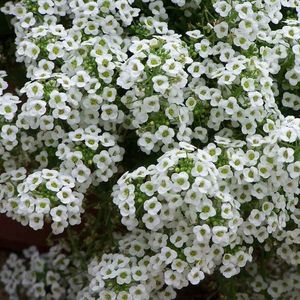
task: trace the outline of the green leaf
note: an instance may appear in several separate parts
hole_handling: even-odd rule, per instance
[[[298,146],[295,150],[294,155],[295,161],[300,161],[300,145],[298,145]]]

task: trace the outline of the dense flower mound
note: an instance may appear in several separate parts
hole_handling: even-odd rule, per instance
[[[119,294],[126,292],[135,298],[136,288],[143,291],[140,299],[148,299],[155,289],[158,297],[163,292],[165,299],[172,299],[174,293],[170,291],[184,287],[189,283],[198,284],[206,274],[212,274],[217,266],[224,277],[229,278],[239,273],[248,261],[252,262],[253,246],[258,243],[263,245],[266,252],[275,251],[279,256],[292,265],[299,265],[299,211],[296,207],[298,202],[299,164],[291,162],[287,153],[281,156],[276,153],[286,152],[286,148],[281,148],[268,137],[248,144],[238,140],[233,141],[227,138],[215,137],[219,147],[214,144],[210,144],[202,150],[196,150],[192,146],[184,145],[182,150],[171,150],[160,158],[157,165],[152,165],[147,168],[142,167],[131,173],[125,173],[119,180],[113,194],[115,203],[119,208],[123,224],[133,233],[119,242],[121,253],[110,257],[104,255],[99,265],[91,268],[94,279],[89,286],[92,295],[101,291],[99,295],[114,294],[122,284],[125,288]],[[135,275],[136,268],[144,264],[145,257],[147,257],[147,266],[140,273],[146,276],[141,279]],[[151,285],[153,275],[164,281],[164,285]],[[281,170],[280,177],[270,174],[271,169]],[[118,264],[118,256],[123,257]],[[111,284],[113,278],[115,285]]]
[[[251,284],[250,283],[247,287],[239,287],[238,299],[266,299],[266,297],[273,299],[298,299],[300,286],[299,282],[300,278],[298,273],[295,267],[289,267],[282,262],[278,263],[273,258],[267,261],[266,265],[272,273],[261,276],[259,268],[265,266],[262,266],[258,263],[249,264],[247,267],[247,280],[250,280]],[[248,290],[245,293],[245,288]],[[278,266],[282,264],[281,268]]]
[[[300,175],[300,2],[296,0],[213,1],[205,0],[94,0],[21,0],[6,3],[1,11],[10,16],[16,35],[16,60],[26,68],[24,84],[13,92],[6,80],[6,71],[0,71],[0,212],[36,230],[44,228],[50,223],[53,234],[61,234],[69,226],[80,224],[89,235],[82,242],[75,245],[69,230],[63,246],[55,246],[45,255],[29,248],[19,260],[13,254],[3,268],[0,277],[12,299],[17,299],[22,292],[32,299],[175,300],[176,290],[206,280],[231,282],[230,292],[220,289],[226,299],[299,299],[300,231],[299,181]],[[105,239],[97,241],[95,231],[106,231]],[[92,220],[99,218],[104,216],[104,229]],[[82,271],[78,277],[73,270],[80,267]],[[94,243],[100,246],[96,250],[89,246]]]
[[[84,274],[76,272],[80,266],[77,262],[68,258],[69,249],[63,245],[57,245],[50,248],[49,252],[41,255],[35,247],[31,247],[23,251],[22,257],[12,254],[10,255],[2,269],[1,275],[1,280],[5,285],[5,289],[10,296],[11,299],[18,299],[18,293],[22,292],[30,299],[74,299],[81,287],[81,284],[84,279]]]
[[[17,109],[17,105],[20,101],[18,97],[5,93],[1,99],[1,105],[4,112],[8,110],[9,114],[3,114],[3,125],[1,131],[1,141],[2,163],[5,170],[0,176],[1,192],[1,200],[0,204],[1,212],[13,217],[24,225],[29,224],[34,229],[42,229],[44,222],[44,217],[50,216],[53,221],[52,228],[55,234],[61,233],[68,224],[72,225],[79,224],[82,211],[82,201],[85,193],[91,184],[95,185],[101,182],[107,182],[117,170],[117,163],[121,161],[125,150],[117,145],[117,135],[103,131],[95,125],[91,125],[66,132],[60,125],[54,126],[52,119],[45,119],[44,128],[41,124],[42,131],[31,132],[27,127],[23,127],[24,123],[18,119],[16,125],[11,124]],[[29,106],[29,114],[33,113],[35,109],[41,110],[42,106],[35,102],[33,106]],[[53,96],[54,101],[61,101],[62,94],[58,93]],[[23,110],[17,117],[26,114]],[[36,122],[41,122],[41,118],[35,118]],[[7,85],[3,80],[3,88]],[[27,101],[22,107],[27,106]],[[16,155],[11,153],[16,151]]]

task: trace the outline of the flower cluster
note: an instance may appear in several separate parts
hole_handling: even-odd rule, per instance
[[[22,105],[22,111],[17,115],[17,105],[20,101],[18,97],[8,93],[3,93],[2,89],[0,98],[3,114],[1,121],[1,164],[4,170],[0,177],[1,192],[0,197],[0,208],[1,212],[36,230],[42,228],[45,220],[53,220],[52,229],[55,234],[59,234],[69,225],[79,224],[81,220],[80,216],[83,211],[82,202],[91,184],[96,185],[102,182],[106,182],[118,171],[117,163],[123,160],[124,149],[118,145],[118,135],[103,130],[94,124],[87,124],[83,127],[66,130],[61,125],[55,125],[49,116],[35,115],[35,111],[42,111],[45,107],[37,100],[29,100]],[[58,103],[63,102],[64,95],[56,91],[51,91],[49,103]],[[22,89],[38,93],[39,85],[29,84]],[[3,89],[7,88],[7,84],[1,77]],[[41,131],[35,131],[39,127]]]
[[[0,281],[4,284],[6,293],[7,292],[11,299],[19,299],[20,296],[24,295],[31,299],[74,299],[82,286],[82,282],[84,279],[85,274],[77,272],[78,265],[75,260],[70,260],[67,254],[68,250],[66,246],[61,245],[57,245],[52,247],[47,253],[41,254],[35,247],[31,247],[23,251],[23,255],[19,257],[15,254],[11,254],[2,268],[0,275]]]
[[[134,298],[137,287],[146,291],[151,295],[167,291],[162,288],[168,286],[168,290],[179,289],[189,284],[198,284],[206,274],[212,274],[218,268],[224,277],[229,278],[237,274],[252,259],[253,245],[262,244],[265,250],[275,252],[292,265],[298,265],[299,223],[298,211],[296,207],[298,203],[300,170],[298,161],[294,162],[293,151],[269,141],[270,133],[266,138],[250,141],[248,145],[242,141],[216,136],[216,144],[210,144],[202,150],[195,150],[192,146],[184,145],[182,150],[171,150],[160,158],[157,165],[152,165],[147,168],[141,167],[131,173],[124,174],[119,180],[113,194],[113,201],[119,208],[123,224],[133,233],[120,241],[120,251],[126,258],[127,264],[114,265],[113,261],[119,261],[114,255],[107,263],[106,254],[92,274],[100,284],[94,291],[93,280],[90,287],[91,295],[110,293],[125,292]],[[137,280],[133,273],[135,269],[147,255],[149,261],[145,272],[149,274],[143,280]],[[155,286],[150,284],[152,275],[160,276],[164,281],[164,285]],[[121,271],[124,276],[124,283],[119,277]],[[170,293],[166,299],[172,299],[174,292]],[[278,170],[274,175],[269,170]],[[112,288],[111,279],[116,283]],[[109,274],[105,273],[109,267]],[[178,271],[177,262],[180,266]]]
[[[273,257],[268,259],[262,263],[258,261],[250,264],[246,267],[246,278],[251,282],[247,287],[238,285],[237,290],[237,299],[241,300],[262,299],[299,299],[299,284],[300,276],[295,267],[288,267],[283,261],[279,261]],[[264,276],[261,275],[260,268],[263,268],[264,272]],[[268,270],[264,270],[267,266]]]

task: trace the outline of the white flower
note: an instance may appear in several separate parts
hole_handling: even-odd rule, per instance
[[[50,95],[49,106],[54,109],[58,108],[60,109],[65,107],[66,106],[67,96],[66,94],[58,92],[57,90],[53,90]]]
[[[153,83],[153,87],[154,91],[158,92],[159,93],[163,93],[169,88],[169,84],[168,77],[163,75],[157,75],[152,78]]]
[[[148,57],[147,64],[150,68],[153,68],[159,66],[161,63],[161,58],[159,56],[152,54],[151,53]]]
[[[245,181],[250,182],[254,182],[258,181],[259,177],[258,171],[256,167],[251,167],[249,168],[245,168],[243,169],[243,173]]]
[[[204,65],[202,63],[198,62],[194,62],[187,68],[189,69],[187,69],[190,74],[195,78],[197,78],[201,77],[201,75],[205,73],[206,70]]]
[[[143,108],[147,113],[152,112],[158,112],[160,108],[159,99],[159,97],[157,96],[151,96],[143,99]]]
[[[38,4],[39,6],[38,10],[40,14],[45,14],[52,15],[54,13],[54,9],[53,8],[54,4],[52,0],[38,0]]]
[[[223,265],[220,267],[220,271],[225,278],[230,278],[235,275],[239,273],[240,269],[233,264],[231,263],[227,265]]]
[[[214,3],[214,7],[216,11],[216,12],[220,14],[220,16],[225,17],[227,17],[229,13],[232,8],[230,4],[225,1],[219,1]]]
[[[292,179],[300,177],[300,161],[295,161],[297,162],[292,163],[287,166],[287,171],[288,169],[289,174]]]
[[[150,230],[154,230],[154,231],[158,229],[158,225],[159,226],[161,222],[159,216],[155,215],[151,215],[147,213],[143,215],[142,220],[146,227]]]
[[[62,205],[60,205],[51,209],[50,214],[54,222],[61,222],[67,219],[67,210],[66,206]],[[59,226],[58,223],[57,225]]]
[[[164,280],[166,284],[172,286],[177,287],[179,285],[180,279],[182,275],[176,271],[168,270],[164,273]]]
[[[189,272],[187,277],[190,283],[194,285],[196,285],[200,283],[200,281],[204,279],[204,277],[205,277],[203,272],[197,267],[193,267],[190,272]]]
[[[228,24],[225,22],[221,22],[214,26],[214,31],[215,31],[218,38],[222,38],[227,36],[228,34]]]
[[[145,149],[145,153],[147,151],[151,151],[154,147],[157,140],[157,138],[152,134],[148,132],[145,132],[138,140],[138,145],[143,149]]]
[[[204,178],[200,177],[196,177],[194,182],[193,187],[194,188],[200,192],[200,193],[204,193],[204,194],[208,192],[211,187],[211,182],[208,180]],[[206,208],[205,209],[206,211]]]
[[[58,42],[54,43],[49,43],[46,48],[49,53],[48,57],[50,60],[54,60],[58,58],[62,58],[65,54],[65,52],[63,48],[63,46],[61,42]]]
[[[227,245],[229,241],[228,230],[225,226],[214,226],[212,229],[212,239],[213,243],[223,245]]]
[[[131,281],[131,270],[128,268],[122,268],[118,270],[118,275],[116,279],[118,284],[120,285],[125,284],[129,284]]]
[[[58,192],[62,186],[62,185],[61,181],[56,178],[53,178],[51,179],[46,182],[46,187],[51,191]]]
[[[34,17],[32,12],[27,12],[29,13],[24,14],[20,20],[21,22],[21,26],[25,29],[32,27],[36,23],[36,19]]]
[[[265,220],[265,216],[264,213],[256,209],[253,209],[250,214],[249,218],[248,218],[250,223],[257,227],[261,225],[261,223]]]
[[[175,134],[174,130],[173,129],[166,126],[165,125],[161,125],[155,133],[155,137],[159,140],[160,140],[165,144],[170,144],[172,141]]]
[[[153,197],[148,200],[144,202],[144,208],[147,213],[151,215],[156,215],[160,210],[162,206],[161,205],[158,201],[156,197]]]
[[[168,247],[164,247],[161,249],[161,253],[160,255],[163,261],[168,265],[172,263],[177,257],[177,252]]]
[[[200,43],[196,43],[195,45],[195,49],[199,54],[202,58],[207,58],[211,53],[211,49],[209,40],[205,39],[203,39]]]
[[[102,110],[101,117],[104,121],[113,120],[115,120],[117,118],[118,114],[118,107],[116,105],[112,104],[103,104],[101,107]]]
[[[56,194],[58,198],[63,204],[67,204],[71,203],[74,199],[74,197],[72,193],[72,191],[71,189],[67,187],[64,187]]]
[[[39,214],[46,214],[50,212],[50,202],[48,198],[41,198],[37,200],[36,205],[36,212]]]
[[[178,62],[173,59],[167,59],[163,65],[161,66],[162,70],[164,70],[167,75],[172,76],[176,76],[180,71],[182,69],[182,65]]]
[[[187,31],[186,34],[191,37],[195,39],[199,39],[199,38],[203,37],[203,36],[200,31],[201,30],[194,30],[192,31]]]
[[[81,164],[72,170],[72,176],[74,176],[79,183],[83,183],[83,182],[87,181],[87,180],[91,173],[90,169],[85,166],[84,164]]]
[[[29,219],[29,226],[35,230],[38,230],[43,228],[44,222],[43,220],[44,216],[43,214],[39,213],[31,213]]]
[[[211,200],[210,199],[206,199],[202,201],[200,205],[200,217],[202,220],[206,220],[216,215],[216,211]]]
[[[238,12],[239,16],[241,19],[245,19],[253,14],[252,5],[250,2],[243,2],[245,3],[235,5],[234,9]]]
[[[171,179],[172,180],[174,185],[173,186],[175,190],[179,191],[183,190],[187,190],[189,188],[190,184],[188,178],[189,180],[188,174],[184,172],[180,172],[180,173],[177,174],[177,173],[172,174]]]
[[[85,71],[78,71],[71,79],[72,83],[74,83],[77,87],[81,88],[86,86],[89,82],[91,78],[90,78],[89,74]]]
[[[3,125],[1,129],[1,138],[8,141],[12,141],[12,142],[16,140],[16,137],[19,130],[18,127],[17,127],[13,125]]]
[[[196,236],[197,241],[201,243],[202,242],[209,241],[211,237],[211,231],[210,227],[206,224],[202,225],[198,225],[193,228],[193,231]]]

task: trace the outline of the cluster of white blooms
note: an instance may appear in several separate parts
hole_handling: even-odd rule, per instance
[[[8,124],[15,116],[18,109],[17,105],[20,103],[19,97],[16,96],[10,93],[4,93],[8,86],[8,84],[4,79],[7,75],[5,71],[0,71],[0,113],[1,123],[8,123],[2,125],[6,125],[6,129],[2,130],[2,132],[6,132],[7,135]],[[4,140],[9,140],[9,138],[5,139],[5,135],[0,137]],[[13,132],[11,135],[11,139],[13,138],[14,134]]]
[[[300,289],[300,275],[295,267],[288,267],[284,262],[274,258],[268,258],[262,265],[259,261],[254,263],[249,264],[246,268],[246,275],[245,279],[250,283],[246,286],[237,285],[237,300],[249,300],[256,299],[260,300],[271,299],[277,299],[286,300],[290,299],[295,300],[299,299]]]
[[[24,225],[28,225],[36,230],[43,228],[44,222],[44,217],[50,215],[53,221],[52,226],[53,232],[57,234],[61,233],[68,224],[74,225],[80,223],[80,214],[82,211],[82,206],[83,194],[72,190],[75,185],[74,179],[70,176],[62,174],[54,170],[44,169],[41,171],[37,171],[27,176],[24,167],[20,169],[6,173],[1,174],[1,212],[5,213],[9,216],[14,218]]]
[[[141,295],[139,299],[149,299],[162,292],[167,292],[169,296],[163,299],[174,299],[174,289],[180,289],[189,283],[198,284],[206,274],[212,274],[217,267],[224,277],[229,278],[237,274],[252,259],[253,245],[262,244],[267,252],[274,251],[291,265],[299,265],[299,211],[297,207],[299,194],[300,162],[294,160],[294,152],[291,148],[281,147],[276,142],[282,138],[277,131],[284,133],[288,124],[283,123],[279,128],[273,127],[265,138],[254,136],[246,142],[225,137],[216,136],[216,144],[209,144],[202,150],[196,150],[191,146],[182,144],[183,150],[171,150],[158,159],[158,165],[151,165],[147,168],[141,167],[131,173],[125,173],[119,180],[113,192],[113,201],[119,208],[123,223],[132,233],[120,241],[120,254],[104,256],[99,264],[92,268],[92,275],[96,278],[90,283],[89,292],[93,296],[97,295],[102,299],[106,293],[114,295],[126,293],[135,300],[136,287]],[[141,273],[149,274],[142,279],[135,276],[135,268],[140,266],[148,256],[147,268]],[[299,134],[299,119],[293,119],[289,125],[298,125],[297,133]],[[156,279],[154,275],[161,278],[164,284],[155,286]],[[127,261],[118,264],[118,255]],[[177,271],[178,259],[180,267]],[[114,278],[114,285],[110,282]]]
[[[284,293],[288,298],[299,297],[299,289],[290,287],[299,274],[300,256],[300,186],[300,95],[300,2],[296,0],[212,0],[116,0],[70,0],[22,0],[7,3],[1,11],[11,15],[16,34],[16,56],[26,67],[28,82],[20,89],[18,97],[4,91],[8,86],[4,80],[5,72],[0,72],[0,211],[34,229],[41,229],[46,221],[51,222],[53,232],[59,234],[69,225],[79,224],[90,190],[104,182],[114,184],[113,175],[124,172],[113,189],[112,197],[128,233],[118,239],[118,249],[90,262],[89,269],[90,283],[76,295],[77,299],[93,300],[98,299],[125,300],[174,299],[177,290],[190,284],[197,284],[208,275],[220,272],[226,279],[236,275],[257,256],[256,250],[271,253],[279,260],[284,260],[295,274],[281,281],[260,282],[270,297],[279,298]],[[146,165],[146,161],[134,162],[139,168],[122,164],[128,145],[149,155],[151,163],[156,151],[160,156],[156,164]],[[246,294],[239,294],[240,299],[248,299]]]
[[[211,27],[207,36],[196,30],[186,32],[187,40],[168,29],[167,21],[167,14],[162,1],[150,1],[148,8],[154,16],[145,16],[142,10],[134,7],[134,1],[110,1],[85,3],[80,1],[46,3],[47,11],[42,3],[27,0],[13,5],[9,2],[2,10],[15,16],[14,23],[17,35],[17,58],[27,64],[27,76],[32,80],[21,90],[28,98],[18,119],[24,126],[48,130],[61,120],[74,127],[92,124],[114,131],[120,126],[137,131],[139,147],[146,153],[159,150],[166,151],[177,146],[180,141],[190,142],[195,139],[206,143],[208,129],[218,130],[223,123],[229,121],[235,126],[241,125],[243,134],[252,134],[267,115],[276,111],[275,97],[279,93],[271,75],[282,73],[287,77],[291,69],[287,69],[286,61],[294,61],[297,68],[296,40],[285,34],[284,30],[272,30],[268,23],[281,10],[281,5],[273,6],[271,14],[269,4],[252,3],[237,4],[233,7],[225,1],[217,1],[214,5],[216,19],[220,17],[225,20]],[[140,29],[147,30],[147,39],[131,35],[124,28],[131,28],[135,17],[139,19]],[[282,104],[290,108],[298,99],[287,91],[283,96]],[[67,15],[73,25],[68,28],[61,19]],[[270,45],[257,47],[257,40]],[[239,48],[233,50],[232,43]]]
[[[80,216],[83,211],[82,204],[84,196],[91,184],[96,185],[102,182],[107,182],[118,170],[117,163],[123,160],[124,149],[118,145],[118,135],[104,131],[97,125],[90,122],[81,127],[77,126],[66,131],[63,124],[54,124],[54,119],[42,114],[38,116],[33,112],[43,110],[44,106],[36,101],[45,102],[41,100],[32,100],[28,94],[28,101],[23,104],[21,112],[17,114],[17,105],[20,101],[18,97],[1,91],[0,101],[2,114],[0,139],[1,163],[3,170],[0,176],[1,191],[0,196],[0,212],[5,213],[25,225],[29,224],[35,230],[43,228],[45,219],[52,219],[52,229],[55,234],[59,234],[69,225],[80,224]],[[66,96],[56,91],[51,91],[48,103],[59,103]],[[28,91],[37,92],[44,89],[40,84],[33,83],[23,87]],[[7,89],[7,84],[3,79],[4,71],[1,75],[1,85],[3,89]],[[105,91],[110,96],[110,90]]]
[[[68,300],[75,299],[76,295],[80,289],[85,275],[77,271],[78,265],[78,261],[74,260],[70,260],[66,253],[68,253],[66,246],[61,245],[57,245],[50,248],[47,253],[41,254],[35,247],[31,247],[23,251],[23,255],[19,256],[12,254],[9,256],[0,273],[0,280],[3,284],[6,292],[12,300],[17,300],[24,295],[30,299],[64,299]]]

